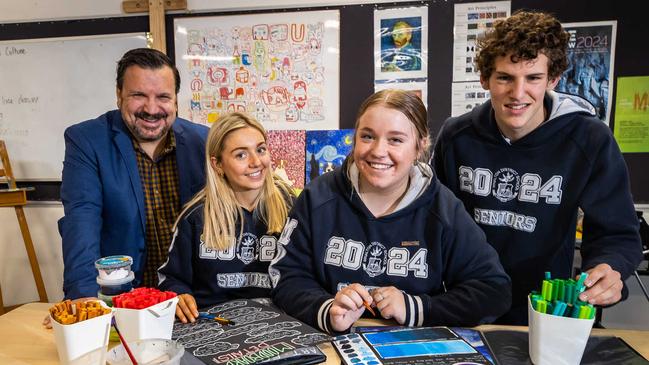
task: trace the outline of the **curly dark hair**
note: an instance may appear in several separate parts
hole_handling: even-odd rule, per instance
[[[496,58],[509,55],[512,62],[516,62],[535,59],[540,52],[548,58],[548,78],[553,79],[560,76],[568,66],[568,61],[566,53],[568,41],[570,36],[563,28],[560,22],[552,15],[541,12],[521,11],[519,10],[506,19],[496,21],[492,30],[488,31],[485,35],[477,40],[478,52],[475,58],[475,62],[483,79],[488,79],[494,70]]]

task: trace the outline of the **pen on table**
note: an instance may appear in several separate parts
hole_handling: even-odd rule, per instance
[[[210,319],[215,321],[219,323],[219,324],[228,325],[235,325],[235,322],[231,320],[211,314],[203,312],[199,312],[199,314],[198,318]]]

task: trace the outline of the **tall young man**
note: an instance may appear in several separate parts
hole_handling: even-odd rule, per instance
[[[498,252],[503,265],[512,280],[512,309],[499,319],[500,323],[527,324],[527,294],[539,287],[545,271],[551,271],[554,277],[570,277],[572,268],[578,207],[584,211],[584,235],[581,247],[582,271],[587,272],[586,289],[579,298],[596,305],[612,305],[623,298],[623,282],[633,271],[641,259],[638,223],[634,210],[625,163],[609,128],[597,118],[593,107],[583,99],[552,91],[568,64],[566,53],[569,36],[556,18],[541,12],[518,12],[495,25],[478,44],[477,64],[483,88],[490,92],[491,100],[463,115],[446,121],[438,137],[434,154],[434,166],[440,180],[453,191],[486,234],[489,242]]]

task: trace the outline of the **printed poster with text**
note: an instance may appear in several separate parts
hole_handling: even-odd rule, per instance
[[[216,121],[221,114],[234,111],[244,111],[254,116],[269,130],[319,130],[338,129],[339,122],[339,10],[292,13],[255,14],[245,15],[183,18],[174,19],[175,39],[175,60],[181,75],[182,83],[178,98],[179,115],[194,122],[206,124]]]
[[[581,96],[590,102],[596,109],[598,116],[604,123],[609,124],[613,87],[610,83],[613,78],[614,61],[617,21],[600,21],[596,22],[564,23],[564,28],[570,35],[568,46],[568,53],[569,65],[554,89],[558,91]]]
[[[636,153],[649,152],[649,76],[642,76],[640,77],[619,77],[617,80],[617,88],[614,130],[614,135],[621,150],[625,153]]]
[[[489,91],[483,88],[480,82],[454,82],[452,85],[452,99],[451,116],[456,117],[471,111],[474,108],[491,99]]]
[[[492,28],[494,21],[508,17],[511,12],[511,1],[496,1],[494,2],[487,2],[460,4],[455,4],[454,9],[454,31],[453,70],[453,82],[474,81],[479,81],[479,74],[474,64],[474,60],[476,53],[477,39],[486,31]]]

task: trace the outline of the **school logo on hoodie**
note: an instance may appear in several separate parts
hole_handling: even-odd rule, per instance
[[[244,233],[239,242],[237,249],[238,249],[237,256],[244,264],[249,264],[256,259],[257,255],[257,251],[258,241],[257,237],[253,234],[249,233]]]
[[[517,172],[510,168],[502,168],[494,174],[492,186],[492,195],[502,202],[507,202],[516,198],[520,187],[520,178]]]
[[[374,277],[382,274],[385,272],[387,264],[387,250],[385,246],[380,243],[376,242],[372,242],[369,246],[366,247],[363,260],[363,268],[370,277]]]

